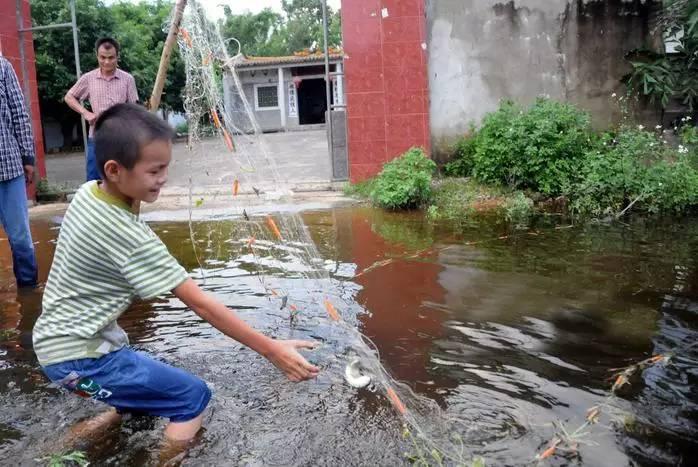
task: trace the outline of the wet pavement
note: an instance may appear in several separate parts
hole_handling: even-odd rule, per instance
[[[316,191],[329,188],[331,184],[331,165],[328,153],[327,136],[325,130],[311,130],[295,132],[273,133],[263,135],[266,149],[274,160],[283,179],[290,181],[285,185],[305,190]],[[229,152],[221,140],[211,138],[204,141],[200,148],[200,153],[191,153],[184,142],[175,143],[173,147],[173,160],[170,167],[168,183],[163,191],[163,196],[185,194],[189,191],[190,181],[198,193],[208,193],[218,191],[227,193],[234,177],[233,169],[227,160],[237,155]],[[68,189],[74,189],[84,182],[85,170],[84,153],[48,155],[46,159],[47,178],[50,183]]]

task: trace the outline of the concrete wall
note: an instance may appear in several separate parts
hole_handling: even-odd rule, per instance
[[[442,153],[458,137],[467,132],[471,124],[478,124],[485,113],[496,109],[500,100],[507,99],[528,103],[541,96],[570,101],[591,112],[596,126],[604,127],[619,117],[619,109],[609,101],[612,94],[626,92],[620,80],[630,69],[623,57],[630,50],[652,42],[648,18],[657,4],[650,0],[521,0],[513,1],[491,0],[426,0],[428,37],[431,132],[435,152]]]

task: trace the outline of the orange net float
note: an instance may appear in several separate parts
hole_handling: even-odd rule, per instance
[[[223,132],[223,136],[225,143],[227,147],[230,152],[234,152],[235,151],[235,147],[232,139],[227,130],[223,128],[222,130]]]
[[[271,216],[267,216],[266,220],[269,227],[277,238],[279,240],[283,240],[282,236],[275,222]]]
[[[233,184],[233,195],[236,196],[238,195],[239,187],[239,181],[236,179]]]
[[[221,123],[217,112],[215,108],[212,108],[211,111],[211,116],[215,127],[217,128],[221,128]]]
[[[180,28],[179,32],[182,37],[185,41],[188,47],[192,48],[192,40],[187,30],[183,28]]]
[[[340,320],[340,316],[336,309],[331,302],[327,299],[326,298],[324,302],[326,310],[328,314],[333,321],[338,321]]]
[[[392,404],[398,412],[403,416],[407,411],[405,406],[396,393],[392,387],[387,387],[387,394]]]

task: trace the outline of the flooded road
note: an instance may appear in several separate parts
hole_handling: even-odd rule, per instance
[[[430,223],[419,213],[397,214],[361,207],[308,212],[302,215],[333,283],[304,280],[290,254],[287,265],[263,268],[266,280],[302,299],[322,296],[325,288],[335,287],[350,306],[341,313],[376,344],[386,370],[421,395],[437,402],[445,415],[468,425],[477,435],[466,451],[492,465],[531,465],[563,426],[572,431],[583,423],[588,409],[608,400],[613,371],[660,353],[676,352],[668,365],[655,365],[635,375],[580,440],[577,453],[558,453],[543,463],[553,465],[689,465],[698,452],[698,346],[698,290],[698,218],[573,226],[556,218],[538,217],[525,229],[516,229],[495,219],[482,218],[464,225]],[[159,222],[152,225],[173,253],[198,282],[253,325],[276,338],[312,338],[325,344],[306,356],[324,370],[315,382],[288,384],[265,360],[220,334],[172,297],[137,303],[119,320],[134,346],[201,376],[215,390],[201,442],[184,461],[184,465],[409,465],[405,453],[415,456],[414,447],[403,437],[401,420],[381,391],[357,390],[345,383],[341,371],[348,358],[340,335],[315,311],[301,309],[296,326],[290,327],[288,314],[260,286],[260,265],[244,251],[232,220],[195,224],[201,266],[194,256],[187,223]],[[34,464],[36,459],[61,449],[54,442],[73,422],[99,412],[102,407],[51,387],[38,367],[31,346],[31,329],[40,311],[41,292],[15,292],[8,244],[0,240],[0,461],[8,465]],[[94,465],[151,465],[163,421],[133,418],[87,453]],[[46,279],[59,229],[59,219],[32,222],[42,280]]]

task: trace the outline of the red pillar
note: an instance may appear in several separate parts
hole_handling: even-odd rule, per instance
[[[33,36],[29,31],[20,35],[19,28],[28,28],[32,27],[30,4],[29,0],[0,0],[0,49],[4,57],[10,61],[18,77],[23,90],[28,89],[29,93],[29,103],[32,122],[36,155],[36,165],[37,179],[46,177],[44,145],[43,141],[43,133],[40,113],[33,42]],[[35,195],[35,187],[33,183],[28,189],[28,197],[33,199]],[[22,26],[19,22],[17,12],[17,3],[21,7]],[[21,59],[21,49],[24,54],[24,68]]]
[[[424,0],[363,0],[342,2],[342,22],[347,104],[348,149],[350,178],[352,182],[361,181],[378,173],[384,163],[395,158],[412,146],[419,146],[430,152],[428,89],[426,46],[426,26]]]

